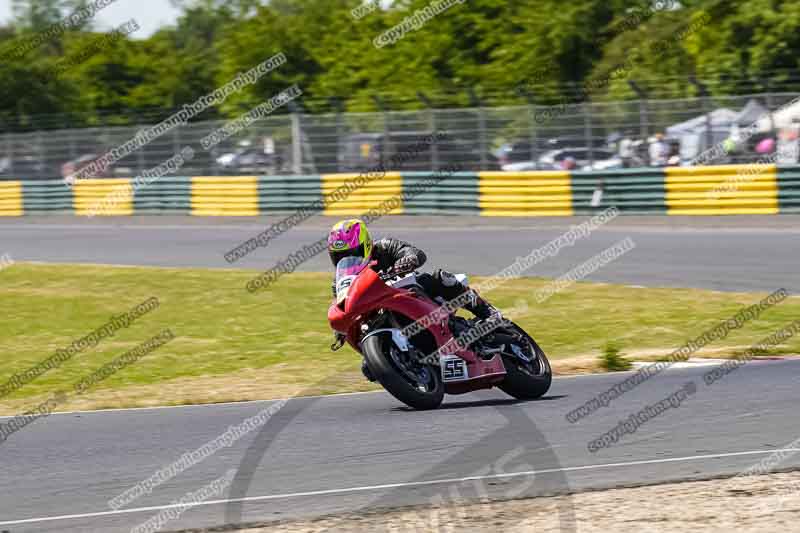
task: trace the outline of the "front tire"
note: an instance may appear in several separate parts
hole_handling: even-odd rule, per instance
[[[552,383],[552,371],[549,361],[544,352],[530,335],[514,323],[514,332],[520,334],[527,342],[528,346],[523,348],[524,354],[533,359],[530,364],[515,356],[503,354],[503,361],[506,368],[507,374],[504,380],[498,387],[506,393],[515,398],[525,400],[537,399],[546,394]]]
[[[362,351],[370,372],[381,385],[393,396],[410,407],[419,410],[437,409],[442,402],[444,395],[444,387],[440,373],[435,366],[414,364],[409,355],[399,350],[391,340],[391,335],[379,334],[367,338],[362,345]]]

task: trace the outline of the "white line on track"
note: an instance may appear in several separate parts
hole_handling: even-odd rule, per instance
[[[110,511],[102,511],[89,513],[43,517],[6,521],[1,521],[0,526],[5,526],[101,517],[158,511],[174,508],[187,508],[243,502],[250,502],[355,493],[391,489],[455,484],[471,481],[533,476],[552,473],[581,471],[669,463],[754,455],[765,455],[783,452],[800,452],[800,448],[785,448],[782,449],[759,450],[656,459],[568,467],[478,476],[387,484],[269,495],[216,500],[186,504],[171,504]]]

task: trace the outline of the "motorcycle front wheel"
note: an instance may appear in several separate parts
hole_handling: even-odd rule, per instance
[[[425,410],[436,409],[442,403],[444,395],[444,385],[437,367],[429,365],[422,365],[412,358],[412,353],[401,351],[393,342],[390,334],[378,334],[367,338],[361,346],[368,368],[377,381],[393,396],[410,407],[419,410]]]
[[[552,380],[552,369],[546,355],[533,338],[517,325],[513,323],[513,331],[523,340],[518,347],[531,362],[527,362],[518,356],[503,354],[503,361],[506,368],[507,374],[504,380],[498,387],[507,394],[518,399],[528,400],[540,398],[549,390]]]

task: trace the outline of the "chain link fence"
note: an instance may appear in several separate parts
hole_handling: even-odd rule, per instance
[[[265,117],[208,150],[200,148],[200,140],[226,122],[220,120],[196,122],[177,127],[111,165],[97,177],[132,177],[165,161],[189,145],[197,155],[178,172],[183,175],[291,175],[362,171],[384,163],[388,170],[437,170],[458,164],[463,170],[527,170],[563,168],[565,161],[579,169],[601,169],[690,163],[699,153],[729,138],[737,130],[758,122],[760,131],[712,164],[753,162],[777,150],[778,140],[796,140],[796,125],[800,119],[800,106],[790,105],[798,93],[771,93],[744,96],[598,103],[564,103],[553,106],[527,106],[348,113],[306,114],[300,112]],[[0,134],[0,179],[61,179],[135,136],[142,129],[153,124],[130,126],[55,130]],[[416,145],[414,160],[403,163],[402,169],[388,168],[392,155],[407,149]],[[443,132],[445,137],[419,152],[420,141],[435,132]],[[772,137],[773,144],[761,142]]]

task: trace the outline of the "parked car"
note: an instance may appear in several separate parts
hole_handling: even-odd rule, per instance
[[[266,153],[260,148],[247,148],[223,154],[217,157],[215,161],[219,168],[221,173],[228,174],[277,174],[282,170],[283,160],[279,154],[273,153]]]
[[[544,155],[562,149],[567,149],[577,145],[585,145],[585,138],[567,137],[557,137],[553,138],[537,138],[533,151],[531,141],[526,139],[504,144],[493,152],[497,158],[503,170],[523,170],[541,170],[552,169],[552,165],[543,167],[536,163]],[[591,138],[590,141],[595,151],[601,150],[608,151],[606,140],[599,138]]]
[[[85,167],[103,156],[106,153],[101,150],[96,152],[84,154],[72,160],[66,162],[62,164],[60,169],[61,177],[66,180]],[[95,178],[105,178],[114,176],[113,170],[119,168],[113,165],[94,173],[88,177]],[[123,174],[130,174],[131,170],[123,167],[121,170]]]
[[[543,167],[553,169],[562,169],[561,163],[568,158],[574,158],[576,168],[584,170],[599,170],[615,168],[622,168],[622,160],[618,155],[606,149],[596,148],[568,148],[550,151],[546,153],[539,159],[538,163]]]
[[[530,166],[531,162],[535,159],[535,154],[531,150],[531,145],[530,141],[516,141],[518,142],[504,144],[493,153],[497,158],[502,169],[505,170],[507,166],[516,165]],[[527,170],[534,170],[532,169],[524,168]]]
[[[37,156],[15,154],[14,157],[4,157],[0,159],[0,175],[16,179],[32,180],[35,179],[53,179],[58,177],[58,167],[54,164],[52,160],[43,159]]]
[[[521,162],[517,162],[502,165],[501,169],[504,171],[515,172],[527,171],[548,170],[553,170],[551,165],[546,166],[538,162],[530,161],[525,161]]]
[[[425,139],[430,139],[431,132],[405,132],[388,134],[378,133],[368,133],[354,134],[346,137],[340,145],[338,158],[339,166],[338,170],[344,172],[358,172],[376,168],[381,164],[385,165],[387,170],[426,171],[431,170],[435,160],[437,166],[441,168],[458,164],[463,170],[481,170],[481,159],[485,162],[485,170],[499,170],[500,166],[496,156],[488,152],[481,158],[479,141],[450,138],[445,138],[436,143],[435,157],[430,144],[425,143]],[[394,168],[392,164],[393,156],[409,152],[410,157],[406,158]]]

